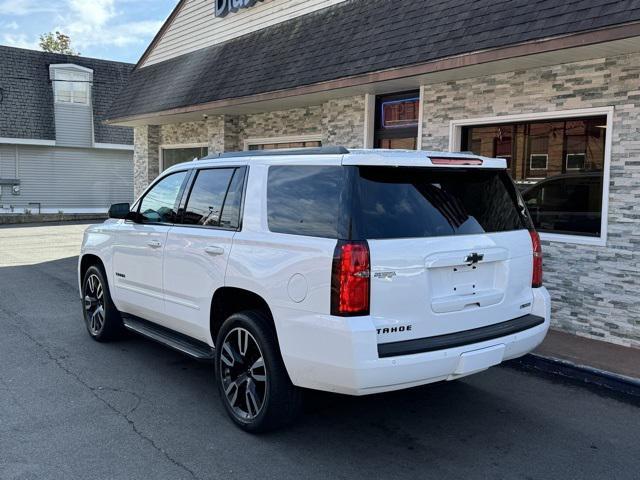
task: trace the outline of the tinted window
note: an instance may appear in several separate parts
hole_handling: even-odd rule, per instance
[[[183,171],[168,176],[159,181],[145,196],[141,202],[140,211],[143,217],[143,222],[152,223],[173,223],[176,219],[176,201],[187,172]]]
[[[206,169],[198,171],[197,175],[187,202],[183,218],[183,224],[218,227],[237,228],[238,222],[243,174],[244,169],[227,168],[223,169]]]
[[[269,230],[275,232],[311,236],[334,238],[338,238],[338,227],[341,198],[345,183],[344,177],[345,173],[343,168],[338,166],[275,166],[269,168],[267,201]]]
[[[242,198],[245,174],[246,169],[244,167],[236,169],[231,181],[221,216],[220,227],[235,229],[239,228],[240,222],[240,211],[242,202]]]
[[[369,239],[427,237],[509,231],[526,228],[527,221],[518,206],[515,187],[506,172],[496,170],[401,168],[377,167],[359,167],[356,183],[354,218],[355,237]]]

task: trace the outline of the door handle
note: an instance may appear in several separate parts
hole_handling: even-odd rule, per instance
[[[224,248],[217,246],[208,246],[204,249],[207,254],[208,254],[216,256],[225,254],[224,253]]]
[[[158,248],[159,248],[162,246],[161,242],[154,240],[148,242],[148,246],[155,249]]]

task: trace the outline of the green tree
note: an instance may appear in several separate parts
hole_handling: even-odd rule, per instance
[[[55,33],[51,32],[40,35],[40,40],[39,45],[42,50],[47,52],[71,55],[80,55],[80,53],[74,50],[71,46],[71,40],[69,36],[57,31]]]

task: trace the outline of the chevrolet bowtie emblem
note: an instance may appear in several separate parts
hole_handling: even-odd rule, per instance
[[[475,264],[483,260],[484,256],[483,254],[479,254],[474,252],[475,253],[469,254],[464,261],[470,265]]]

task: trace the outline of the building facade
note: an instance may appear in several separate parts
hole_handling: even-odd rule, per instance
[[[106,125],[103,121],[108,108],[114,96],[124,85],[133,66],[128,64],[0,46],[0,214],[33,213],[105,213],[111,203],[132,201],[133,195],[133,128]]]
[[[599,0],[558,2],[508,0],[497,7],[495,2],[347,0],[265,0],[258,2],[229,2],[185,0],[180,2],[142,58],[110,111],[110,124],[135,128],[134,177],[136,196],[167,166],[216,152],[326,145],[464,151],[505,158],[545,243],[545,282],[553,296],[553,327],[584,336],[640,348],[640,119],[640,3]]]

